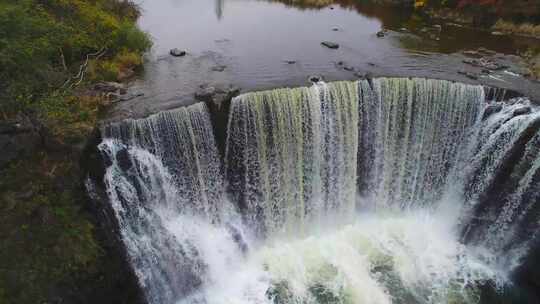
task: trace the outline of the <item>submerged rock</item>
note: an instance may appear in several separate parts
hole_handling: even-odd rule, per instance
[[[211,68],[211,70],[215,72],[222,72],[228,67],[224,65],[218,65]]]
[[[458,71],[458,74],[464,75],[466,77],[473,80],[477,80],[479,78],[478,75],[471,72],[463,71]]]
[[[355,72],[354,75],[354,76],[358,78],[363,79],[365,78],[365,75],[359,72]]]
[[[341,46],[337,43],[327,41],[323,41],[322,43],[321,41],[321,45],[322,45],[328,48],[333,49],[337,49]]]
[[[178,49],[179,48],[173,48],[175,49],[171,49],[170,52],[171,55],[177,57],[181,57],[186,55],[187,53],[186,51]]]

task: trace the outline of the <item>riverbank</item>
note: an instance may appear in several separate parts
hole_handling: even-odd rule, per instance
[[[450,1],[443,5],[438,1],[429,1],[424,5],[417,8],[419,12],[435,22],[449,23],[458,26],[472,27],[485,30],[486,32],[496,36],[517,36],[539,40],[540,42],[540,1],[508,1],[488,1],[480,2],[472,0],[462,0],[460,1]],[[530,76],[534,79],[540,79],[540,48],[536,47],[532,47],[520,54],[519,54],[525,61],[531,71]]]
[[[148,37],[136,27],[136,21],[140,14],[137,6],[128,1],[102,0],[90,2],[77,0],[40,2],[32,0],[0,3],[0,66],[0,145],[2,152],[0,161],[0,303],[134,303],[137,296],[118,250],[106,231],[102,230],[87,202],[80,165],[83,149],[104,110],[114,101],[127,98],[124,86],[118,83],[133,78],[142,67],[143,53],[151,46]]]

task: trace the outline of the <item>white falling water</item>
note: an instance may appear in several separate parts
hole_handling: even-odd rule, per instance
[[[328,84],[320,83],[309,88],[285,89],[243,95],[234,99],[231,105],[226,156],[228,179],[231,190],[247,217],[248,224],[268,233],[301,234],[308,226],[320,224],[322,219],[327,219],[330,214],[339,215],[343,220],[355,213],[356,165],[358,133],[358,92],[356,83],[344,82]]]
[[[219,157],[212,132],[209,114],[203,103],[174,111],[161,113],[142,120],[131,120],[105,127],[103,132],[105,139],[99,146],[103,156],[110,164],[104,177],[108,195],[120,227],[120,231],[128,256],[149,303],[170,303],[191,293],[203,285],[209,268],[200,244],[201,236],[198,231],[188,231],[185,222],[195,223],[193,227],[208,227],[227,224],[228,231],[235,229],[233,223],[226,220],[235,210],[222,199],[223,186]],[[234,235],[229,233],[224,238]]]
[[[461,159],[460,157],[477,116],[483,106],[484,92],[482,87],[429,79],[382,78],[373,80],[373,89],[366,80],[359,83],[361,95],[360,107],[361,135],[359,146],[359,177],[363,186],[362,193],[370,199],[369,203],[378,208],[387,209],[391,207],[402,209],[416,208],[425,204],[430,205],[439,198],[447,185],[449,173]]]
[[[479,303],[480,286],[488,282],[503,286],[511,269],[526,252],[528,242],[537,236],[540,217],[537,202],[540,197],[540,112],[523,99],[502,103],[486,103],[484,88],[438,80],[381,78],[371,81],[318,83],[309,88],[285,89],[245,94],[234,99],[231,105],[224,166],[220,163],[209,115],[203,104],[106,127],[100,148],[108,165],[105,180],[110,202],[120,225],[121,236],[149,303],[213,304],[358,303]],[[500,260],[506,255],[514,256],[513,263]]]

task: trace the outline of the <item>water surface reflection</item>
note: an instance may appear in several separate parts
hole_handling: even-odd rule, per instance
[[[528,43],[522,39],[503,37],[444,24],[439,28],[426,23],[411,11],[369,4],[363,1],[347,0],[286,0],[272,1],[250,0],[142,0],[140,4],[144,12],[139,25],[151,34],[155,44],[148,58],[144,74],[135,84],[134,89],[145,93],[144,97],[118,105],[112,116],[141,116],[155,111],[193,103],[193,94],[201,84],[224,85],[232,84],[241,87],[244,91],[287,86],[306,85],[308,76],[314,74],[323,75],[326,80],[354,79],[368,72],[378,75],[418,76],[467,81],[465,77],[456,72],[463,68],[462,57],[451,54],[460,50],[482,46],[504,53],[512,53],[528,47]],[[528,90],[529,83],[514,80],[510,75],[502,75],[500,79],[484,79],[484,82],[505,86],[521,86]],[[188,56],[181,58],[171,57],[168,53],[171,48],[187,49]],[[339,49],[333,50],[321,46],[321,41],[330,41],[340,44]],[[383,38],[378,38],[376,32],[388,28],[388,34]]]

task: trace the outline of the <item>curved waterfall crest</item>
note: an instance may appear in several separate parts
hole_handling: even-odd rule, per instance
[[[223,160],[220,156],[209,110],[202,103],[136,120],[129,120],[103,127],[100,149],[106,168],[104,182],[109,201],[120,226],[120,233],[130,261],[149,303],[371,303],[442,303],[451,301],[477,303],[479,287],[489,281],[503,284],[508,275],[528,253],[529,245],[540,238],[540,110],[523,97],[502,101],[491,100],[484,87],[424,78],[378,78],[369,80],[317,83],[310,87],[283,89],[243,94],[231,100]]]

